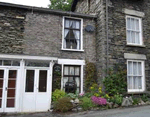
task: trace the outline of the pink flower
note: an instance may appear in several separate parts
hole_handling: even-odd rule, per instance
[[[84,92],[82,93],[81,93],[78,95],[82,97],[83,95],[84,97]]]
[[[107,104],[107,100],[104,98],[93,96],[91,98],[92,102],[98,105],[106,105]]]

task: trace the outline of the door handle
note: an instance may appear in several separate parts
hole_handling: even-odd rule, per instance
[[[6,86],[5,91],[7,91],[7,87]]]

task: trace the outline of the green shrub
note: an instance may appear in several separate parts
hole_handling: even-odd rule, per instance
[[[138,98],[132,97],[133,101],[133,105],[139,104],[140,102],[140,98]]]
[[[54,111],[59,112],[65,112],[69,111],[73,108],[73,104],[69,101],[72,99],[68,97],[64,97],[62,98],[61,98],[57,101],[54,103]]]
[[[119,95],[114,95],[114,103],[120,105],[122,104],[123,99],[122,95],[121,95],[117,94]]]
[[[56,101],[61,98],[65,96],[65,92],[62,90],[56,89],[52,94],[52,101]]]
[[[79,105],[81,106],[83,110],[88,110],[92,108],[93,107],[95,107],[95,104],[92,103],[91,98],[85,97],[84,97],[80,99],[82,103]]]
[[[122,94],[126,92],[127,88],[126,74],[126,70],[124,70],[118,66],[116,66],[118,67],[114,69],[116,70],[110,69],[109,72],[108,76],[104,78],[103,82],[105,87],[106,92],[107,92],[111,95]]]
[[[149,101],[148,100],[148,96],[145,94],[144,93],[141,97],[141,99],[145,102]]]
[[[65,95],[67,96],[65,97],[69,97],[73,99],[79,98],[78,97],[78,93],[74,94],[75,93],[69,93]]]

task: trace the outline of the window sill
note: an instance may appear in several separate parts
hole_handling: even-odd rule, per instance
[[[137,94],[145,92],[145,90],[141,90],[143,89],[139,90],[128,90],[128,94],[134,94],[132,93]]]
[[[69,51],[80,52],[84,52],[84,50],[80,50],[72,49],[60,49],[63,51]]]
[[[143,45],[139,45],[133,44],[126,44],[126,46],[130,46],[137,47],[143,47],[143,48],[147,46]]]

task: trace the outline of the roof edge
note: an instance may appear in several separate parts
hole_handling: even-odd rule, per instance
[[[29,10],[34,11],[43,12],[52,14],[56,15],[69,16],[78,17],[87,18],[91,19],[89,18],[95,18],[93,19],[98,18],[94,15],[90,15],[78,13],[70,12],[72,11],[68,12],[68,11],[54,10],[47,8],[37,7],[22,5],[10,3],[0,2],[0,6],[12,7],[16,8],[25,9],[31,11]]]

